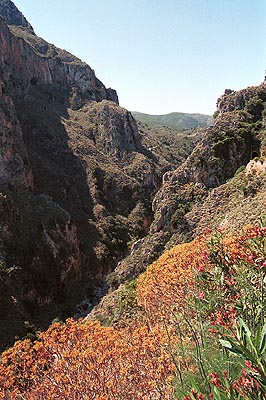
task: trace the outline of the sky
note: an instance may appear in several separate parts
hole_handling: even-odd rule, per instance
[[[216,108],[216,101],[226,88],[237,90],[263,82],[266,65],[266,0],[74,0],[12,0],[33,26],[37,35],[54,44],[69,51],[90,65],[104,85],[116,89],[119,97],[120,105],[132,111],[138,111],[151,114],[164,114],[172,112],[181,112],[213,114]]]

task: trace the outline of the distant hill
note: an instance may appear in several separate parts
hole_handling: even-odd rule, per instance
[[[213,117],[209,115],[199,114],[191,114],[175,112],[163,115],[151,115],[134,111],[132,113],[135,118],[140,121],[149,125],[156,126],[166,126],[173,129],[182,130],[200,127],[204,127],[212,125],[213,121]]]

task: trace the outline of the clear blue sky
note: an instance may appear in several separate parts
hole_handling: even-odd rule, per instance
[[[238,89],[262,83],[266,66],[266,0],[45,0],[13,0],[33,26],[37,34],[50,42],[71,52],[89,64],[96,72],[97,77],[108,87],[112,87],[117,90],[121,105],[131,111],[136,110],[152,114],[162,114],[174,111],[193,112],[212,114],[215,110],[217,97],[223,93],[225,88]]]

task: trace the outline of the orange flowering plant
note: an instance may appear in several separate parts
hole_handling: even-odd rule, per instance
[[[0,399],[9,399],[22,398],[27,400],[56,399],[131,399],[170,399],[172,389],[170,384],[173,368],[167,349],[168,343],[168,338],[164,331],[158,326],[150,327],[146,324],[121,330],[110,327],[103,327],[98,323],[87,320],[83,322],[69,319],[65,324],[55,323],[45,332],[40,335],[38,340],[34,343],[27,341],[17,342],[14,347],[3,353],[0,366]]]

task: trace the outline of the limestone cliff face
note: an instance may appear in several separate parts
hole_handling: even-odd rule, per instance
[[[10,185],[14,187],[24,187],[33,189],[33,177],[28,162],[28,158],[23,138],[21,129],[11,97],[6,93],[7,91],[6,86],[2,80],[0,80],[0,96],[1,100],[0,107],[0,185]]]
[[[70,215],[46,195],[35,195],[30,191],[18,189],[6,189],[1,184],[0,201],[1,231],[0,236],[0,309],[1,317],[0,330],[1,348],[10,344],[16,335],[25,335],[27,331],[24,325],[24,321],[35,321],[40,327],[45,327],[49,320],[56,316],[55,308],[61,300],[67,304],[66,298],[71,298],[80,286],[84,272],[85,258],[80,249],[80,245],[75,226],[71,220]],[[42,322],[38,316],[38,311],[35,318],[36,310],[42,310]]]
[[[85,261],[80,249],[80,244],[75,227],[69,214],[54,202],[49,196],[35,194],[34,178],[29,158],[29,153],[25,142],[18,112],[10,94],[9,86],[0,72],[0,216],[1,220],[0,229],[0,293],[0,309],[1,317],[0,332],[1,346],[9,343],[15,335],[25,333],[23,329],[23,320],[30,320],[31,312],[38,307],[53,303],[60,292],[70,293],[82,279]]]
[[[36,36],[33,32],[22,18],[21,24],[16,21],[21,19],[20,13],[11,1],[1,0],[0,3],[0,21],[0,66],[9,85],[13,91],[26,97],[28,89],[32,86],[41,85],[53,85],[61,89],[66,89],[72,92],[73,102],[72,101],[73,108],[78,108],[88,100],[102,101],[104,98],[118,103],[118,98],[116,92],[110,88],[106,89],[104,85],[96,78],[95,73],[88,65],[66,51],[59,49]],[[14,6],[17,11],[17,13],[14,12]]]
[[[1,14],[8,25],[14,25],[22,27],[26,29],[29,33],[34,34],[34,30],[30,24],[23,15],[17,8],[12,1],[8,0],[2,0],[0,4],[0,16]]]
[[[130,112],[108,101],[104,100],[100,103],[95,103],[83,108],[81,112],[86,113],[86,117],[88,126],[88,135],[93,140],[96,145],[109,155],[116,156],[118,159],[123,157],[123,154],[128,154],[133,152],[137,152],[142,150],[140,135],[138,131],[137,124],[135,120]]]
[[[245,89],[239,91],[235,91],[230,89],[226,89],[224,95],[220,96],[217,101],[217,110],[220,115],[227,112],[232,112],[236,110],[244,110],[247,105],[249,101],[257,97],[265,102],[265,83],[258,86],[249,87]]]
[[[118,103],[118,99],[115,91],[111,89],[106,89],[102,83],[97,79],[94,72],[88,65],[66,52],[61,52],[53,46],[43,41],[38,37],[19,27],[15,26],[8,27],[1,18],[0,23],[0,67],[4,73],[4,77],[13,91],[26,96],[28,90],[31,86],[42,85],[53,85],[60,89],[67,89],[72,92],[73,102],[73,108],[79,108],[87,100],[92,100],[99,101],[106,99],[114,101]]]

